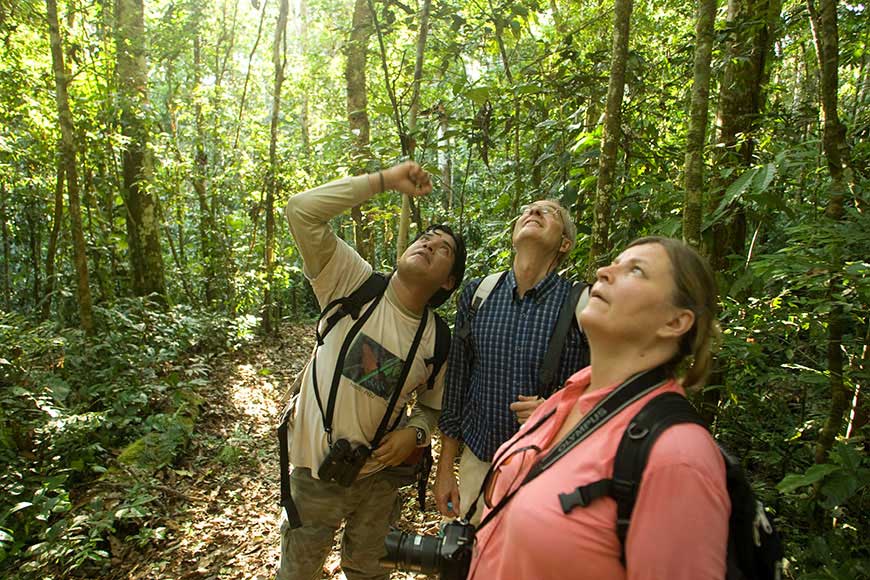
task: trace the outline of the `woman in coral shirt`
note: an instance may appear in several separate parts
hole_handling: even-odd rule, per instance
[[[720,580],[724,579],[730,503],[726,487],[724,461],[711,435],[698,424],[679,424],[667,429],[653,445],[639,490],[625,544],[625,564],[616,530],[616,502],[608,496],[564,514],[558,495],[611,476],[617,446],[631,418],[655,395],[703,385],[709,372],[712,345],[716,332],[716,287],[709,265],[692,249],[676,239],[642,238],[634,242],[609,265],[600,269],[581,319],[591,349],[591,365],[571,377],[563,388],[543,404],[516,435],[499,449],[483,495],[487,506],[477,537],[469,578],[476,580],[540,579],[613,580]],[[630,379],[642,373],[655,379],[648,388],[586,434],[583,439],[537,476],[523,483],[531,468],[564,440],[588,414],[587,422],[602,413],[600,404]]]

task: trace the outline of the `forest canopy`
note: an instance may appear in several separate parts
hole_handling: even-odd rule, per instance
[[[640,234],[683,238],[707,256],[719,279],[723,336],[712,384],[694,398],[719,439],[739,456],[786,538],[788,579],[870,578],[868,419],[870,312],[870,199],[870,17],[866,3],[827,0],[582,1],[206,0],[0,0],[0,460],[0,572],[25,578],[98,577],[113,559],[109,536],[137,546],[165,546],[155,474],[182,454],[196,425],[215,360],[258,337],[280,334],[285,323],[313,320],[318,308],[280,210],[293,194],[339,177],[371,172],[411,157],[433,174],[434,194],[408,201],[388,192],[334,220],[336,231],[379,269],[389,271],[407,240],[431,223],[448,221],[465,236],[469,251],[467,279],[508,267],[510,256],[509,226],[525,202],[552,197],[569,209],[577,227],[577,244],[565,264],[567,277],[592,280],[596,268]]]

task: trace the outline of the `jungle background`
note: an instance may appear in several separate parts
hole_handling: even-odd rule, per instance
[[[317,308],[280,210],[292,194],[341,176],[375,170],[411,156],[434,175],[436,192],[411,202],[389,192],[333,221],[335,229],[377,267],[388,271],[408,238],[433,221],[450,220],[467,236],[470,278],[510,264],[509,225],[524,202],[553,197],[569,207],[579,229],[567,276],[592,280],[597,267],[639,234],[683,237],[710,258],[720,282],[723,337],[712,384],[694,399],[723,443],[740,457],[786,540],[788,579],[870,578],[868,418],[870,291],[868,184],[870,177],[870,17],[865,3],[830,0],[416,0],[0,0],[0,576],[13,578],[270,578],[277,556],[277,453],[273,428],[282,393],[306,359]],[[421,532],[437,525],[431,499],[428,512],[406,509],[406,524]],[[324,575],[340,576],[333,557]]]

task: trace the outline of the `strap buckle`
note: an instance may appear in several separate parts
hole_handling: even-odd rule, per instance
[[[590,498],[587,492],[587,486],[580,486],[571,492],[558,494],[563,513],[568,514],[576,507],[587,507],[593,498]]]

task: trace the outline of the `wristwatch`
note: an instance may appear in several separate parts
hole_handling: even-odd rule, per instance
[[[419,447],[423,446],[426,437],[426,433],[422,428],[418,427],[413,427],[416,432],[416,445]]]

